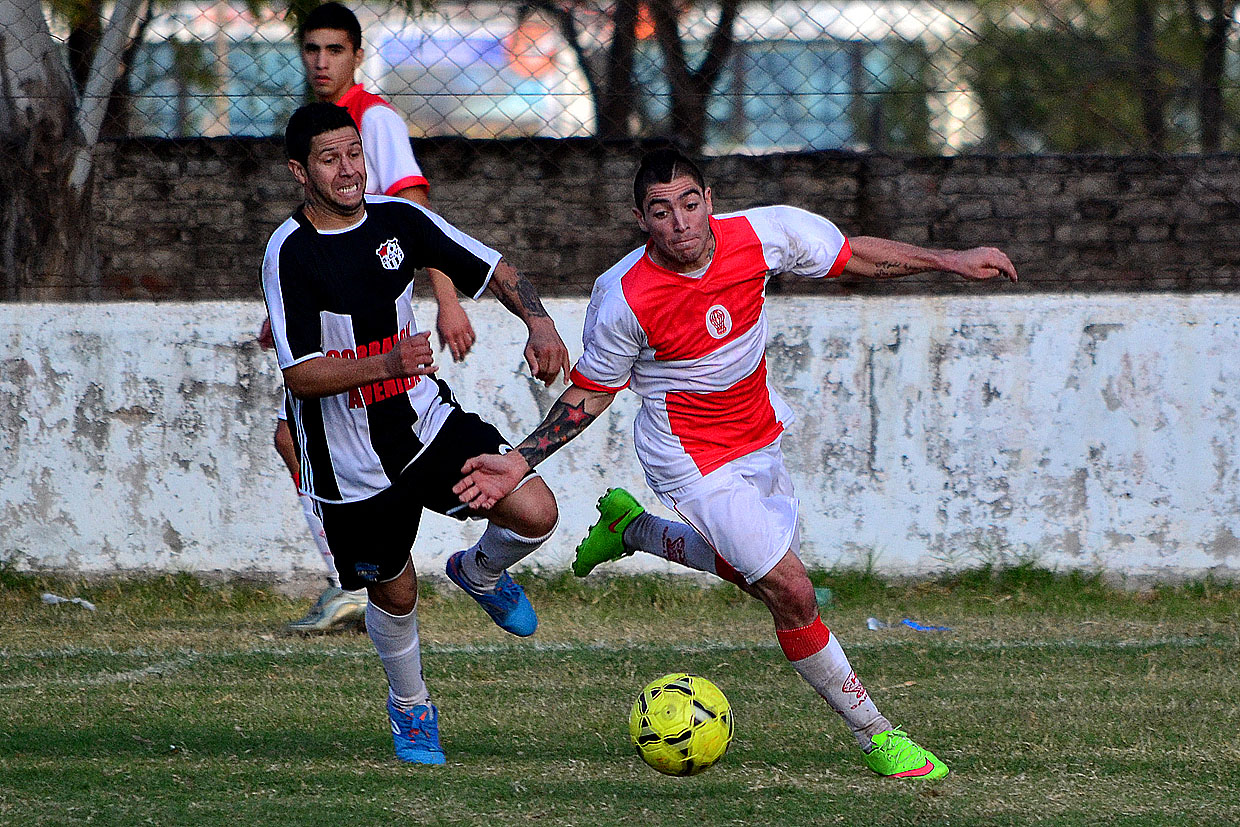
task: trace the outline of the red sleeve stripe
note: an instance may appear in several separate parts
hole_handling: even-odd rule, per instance
[[[613,393],[617,393],[628,387],[629,383],[627,380],[621,387],[612,388],[593,381],[589,379],[582,374],[574,367],[570,373],[570,378],[572,383],[586,390],[598,392]]]
[[[816,654],[828,645],[830,638],[830,632],[822,621],[820,616],[807,626],[790,630],[776,630],[777,638],[784,653],[789,661],[795,662]]]
[[[848,261],[852,256],[851,246],[846,238],[845,238],[842,246],[830,270],[827,275],[829,277],[836,277],[842,274],[845,266]]]
[[[425,177],[419,176],[407,176],[392,184],[384,193],[384,195],[392,196],[402,190],[410,187],[425,186],[429,188],[429,183]]]

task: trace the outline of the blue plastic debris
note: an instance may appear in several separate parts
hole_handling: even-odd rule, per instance
[[[900,622],[904,625],[917,631],[951,631],[950,627],[933,625],[923,625],[906,617]]]

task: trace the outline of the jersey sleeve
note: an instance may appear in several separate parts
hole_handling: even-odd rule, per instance
[[[298,289],[293,273],[298,269],[292,248],[284,242],[298,229],[296,223],[290,219],[274,233],[268,244],[264,258],[262,274],[262,286],[269,316],[278,364],[281,370],[322,355],[321,328],[318,309],[314,307],[310,297],[304,289]]]
[[[762,242],[765,257],[773,273],[788,273],[808,278],[836,277],[842,274],[845,265],[852,254],[846,237],[830,220],[805,210],[788,206],[771,206],[745,212]]]
[[[583,353],[570,373],[572,382],[587,390],[617,393],[629,385],[633,367],[646,343],[644,334],[632,310],[624,299],[623,290],[618,279],[608,282],[601,278],[595,285],[585,316],[583,331]]]
[[[360,131],[368,170],[377,180],[368,182],[368,190],[389,196],[408,187],[429,185],[413,153],[406,124],[397,112],[384,104],[369,107],[362,116]]]
[[[403,220],[414,225],[420,237],[416,252],[418,266],[443,271],[461,293],[476,299],[484,292],[497,265],[502,258],[500,253],[460,230],[436,213],[405,199],[376,196],[367,196],[368,201],[390,203],[403,212]]]

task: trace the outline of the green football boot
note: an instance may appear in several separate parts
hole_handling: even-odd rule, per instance
[[[572,570],[577,577],[585,577],[599,564],[633,554],[633,550],[626,549],[622,539],[625,528],[644,511],[631,494],[622,488],[610,488],[597,502],[600,518],[590,529],[585,539],[578,544]]]
[[[938,779],[947,775],[949,771],[947,765],[931,753],[918,745],[899,728],[876,735],[872,740],[873,748],[871,752],[864,754],[864,759],[869,768],[879,775],[896,778]]]

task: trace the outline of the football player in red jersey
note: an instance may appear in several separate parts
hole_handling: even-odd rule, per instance
[[[876,237],[846,237],[830,220],[797,208],[773,205],[715,217],[711,192],[695,162],[672,148],[647,154],[634,181],[635,219],[650,239],[597,279],[586,314],[582,356],[571,373],[572,382],[540,425],[509,454],[474,457],[464,467],[465,477],[454,489],[463,502],[479,507],[495,501],[533,468],[588,427],[626,386],[643,399],[634,427],[635,449],[653,493],[684,522],[649,515],[624,489],[610,489],[599,501],[600,519],[578,547],[573,572],[584,577],[598,564],[641,550],[726,579],[764,603],[772,614],[779,644],[794,668],[846,721],[872,770],[883,776],[932,779],[947,775],[947,765],[895,727],[878,711],[836,639],[821,620],[812,584],[798,555],[798,502],[779,444],[792,412],[767,381],[765,283],[776,272],[808,278],[848,276],[886,278],[930,271],[949,272],[968,279],[1018,278],[1010,259],[995,247],[937,251]]]

